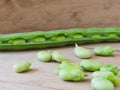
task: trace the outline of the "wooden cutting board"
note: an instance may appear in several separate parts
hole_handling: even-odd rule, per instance
[[[36,57],[36,53],[41,50],[30,50],[26,51],[1,51],[0,54],[0,90],[92,90],[91,86],[90,85],[91,77],[91,73],[87,73],[90,75],[83,80],[79,82],[71,82],[63,81],[60,79],[59,79],[58,75],[55,71],[56,66],[60,65],[58,64],[60,63],[51,62],[47,63],[39,61]],[[120,68],[120,43],[102,43],[100,44],[92,44],[80,45],[87,48],[88,48],[92,51],[95,46],[102,45],[109,45],[113,46],[116,50],[116,51],[113,56],[107,57],[102,57],[93,55],[91,59],[100,61],[101,62],[105,64],[114,64]],[[45,50],[56,50],[60,51],[70,60],[75,63],[79,63],[82,59],[80,59],[74,56],[73,50],[74,46],[66,46],[64,47],[56,48],[42,49]],[[16,73],[12,70],[12,66],[22,60],[27,60],[33,62],[33,63],[30,70],[26,72],[22,73]],[[116,90],[120,90],[120,85],[119,85],[114,89]]]

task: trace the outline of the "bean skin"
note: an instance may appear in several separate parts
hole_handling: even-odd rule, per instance
[[[72,44],[72,45],[76,43],[79,44],[102,42],[113,42],[120,41],[120,28],[110,27],[112,28],[76,28],[63,30],[59,30],[45,31],[47,32],[43,31],[29,32],[21,33],[5,34],[0,34],[0,41],[3,41],[0,44],[0,50],[19,50],[36,49],[40,49],[54,47],[59,47]]]
[[[32,64],[31,62],[26,61],[22,61],[14,65],[13,66],[13,70],[18,73],[21,73],[25,71],[29,70],[29,69]]]
[[[37,57],[40,61],[47,62],[51,61],[52,57],[51,53],[46,51],[41,51],[37,53]]]
[[[114,85],[112,84],[113,83],[108,80],[104,78],[99,77],[97,78],[93,78],[91,82],[91,85],[93,89],[98,90],[114,90]]]
[[[61,52],[57,51],[52,51],[52,59],[57,62],[60,62],[68,60],[67,59]]]
[[[69,35],[69,38],[74,39],[79,39],[83,38],[83,35],[81,34],[76,34],[72,35]]]
[[[82,80],[86,75],[87,77],[87,74],[81,70],[80,69],[80,65],[67,61],[62,61],[62,62],[56,69],[59,74],[59,78],[66,81],[78,81]]]
[[[17,39],[13,40],[9,40],[8,43],[13,44],[17,44],[15,45],[20,44],[25,44],[27,42],[23,39]]]
[[[65,36],[59,35],[61,36],[55,36],[50,39],[52,41],[63,40],[65,40]]]
[[[106,78],[108,80],[112,82],[114,86],[118,85],[119,83],[119,77],[112,73],[113,72],[107,71],[96,71],[94,72],[93,72],[92,76],[93,78],[100,77]]]
[[[116,66],[112,64],[108,64],[106,65],[101,67],[100,70],[101,71],[109,71],[115,74],[117,74],[119,72],[119,68]]]
[[[46,41],[45,37],[36,37],[30,40],[32,42],[40,43],[41,42],[45,42]]]
[[[88,48],[80,47],[76,44],[75,43],[74,54],[78,57],[84,59],[90,58],[92,56],[90,50],[86,49]]]
[[[92,71],[90,72],[94,71],[98,71],[103,65],[102,63],[94,60],[82,60],[80,63],[80,65],[83,69],[87,71]]]
[[[2,44],[2,41],[0,41],[0,44]]]
[[[85,73],[78,69],[68,70],[64,69],[60,71],[59,74],[59,78],[63,79],[61,80],[70,81],[79,81],[83,79],[86,75]]]
[[[112,55],[115,51],[113,47],[111,46],[98,46],[94,48],[94,52],[96,55],[103,56],[108,56]]]

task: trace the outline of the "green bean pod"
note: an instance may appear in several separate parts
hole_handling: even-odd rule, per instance
[[[120,41],[120,28],[116,28],[113,27],[109,28],[88,28],[84,29],[80,28],[76,28],[64,30],[60,30],[44,31],[29,32],[21,33],[5,34],[0,34],[0,50],[19,50],[36,49],[40,49],[54,47],[58,47],[76,43],[79,44],[89,43],[102,42],[113,42]]]

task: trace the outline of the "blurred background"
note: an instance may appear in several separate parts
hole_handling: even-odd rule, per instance
[[[99,27],[119,27],[120,25],[120,0],[0,0],[0,34],[5,33],[27,32],[32,31],[37,31],[42,30],[40,31],[47,30],[63,29],[72,28],[76,28]]]

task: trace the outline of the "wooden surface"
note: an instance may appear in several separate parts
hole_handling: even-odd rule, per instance
[[[1,51],[0,54],[0,90],[92,90],[92,88],[90,86],[91,75],[90,72],[88,77],[87,77],[83,80],[79,82],[69,82],[63,81],[58,78],[58,74],[55,73],[55,69],[57,65],[59,65],[60,64],[54,62],[46,63],[40,61],[36,59],[36,53],[41,50],[32,50],[28,51],[19,51],[5,52]],[[93,56],[91,59],[100,61],[105,64],[109,64],[111,63],[117,65],[120,69],[120,43],[100,43],[102,44],[98,44],[80,45],[90,49],[91,50],[93,50],[94,47],[100,45],[109,45],[113,46],[116,50],[116,51],[113,56],[108,57],[104,57],[96,56],[93,54]],[[22,73],[16,73],[12,70],[12,66],[22,60],[27,60],[33,62],[33,64],[30,70],[26,72]],[[73,51],[73,46],[68,46],[60,48],[56,48],[44,49],[45,50],[56,50],[60,51],[69,59],[73,62],[78,63],[82,60],[74,56]],[[120,85],[116,87],[115,90],[120,90]]]
[[[0,0],[0,32],[2,33],[6,33],[25,32],[29,31],[46,30],[52,30],[61,29],[76,28],[95,27],[120,27],[120,0]]]

